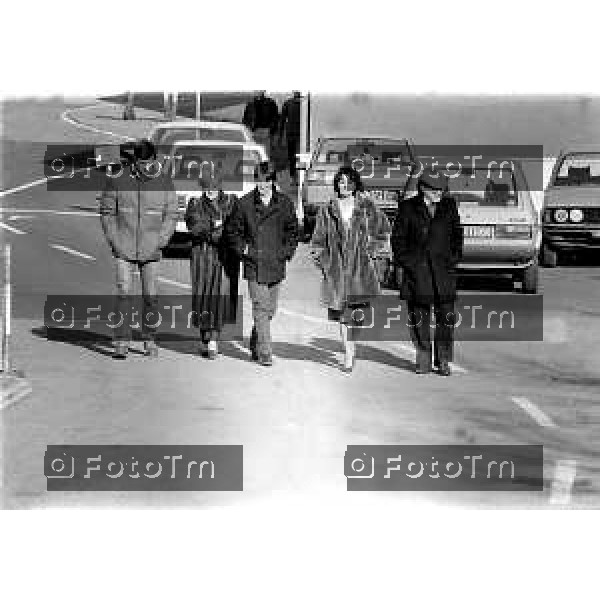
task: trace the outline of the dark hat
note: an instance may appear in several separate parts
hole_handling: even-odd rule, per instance
[[[255,169],[254,176],[255,180],[260,181],[276,181],[276,171],[274,163],[269,160],[257,164]]]
[[[136,160],[150,160],[156,158],[156,150],[154,144],[150,140],[144,139],[136,143],[134,149],[134,156]]]
[[[447,191],[447,179],[441,172],[437,171],[433,171],[430,169],[425,169],[419,178],[418,183],[419,185],[433,190]]]

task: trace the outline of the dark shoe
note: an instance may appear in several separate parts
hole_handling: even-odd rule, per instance
[[[428,374],[432,372],[432,370],[431,366],[425,365],[417,365],[415,371],[416,375],[423,375]]]
[[[120,360],[124,360],[127,358],[128,348],[128,344],[124,343],[116,343],[113,355],[113,359]]]
[[[263,354],[258,356],[258,361],[260,365],[265,366],[272,366],[273,363],[271,355],[267,354]]]
[[[438,368],[437,373],[442,376],[450,376],[451,374],[451,370],[448,363],[446,362],[441,362]]]
[[[146,356],[154,358],[158,356],[158,348],[155,343],[156,342],[150,341],[146,341],[144,344],[144,352]]]

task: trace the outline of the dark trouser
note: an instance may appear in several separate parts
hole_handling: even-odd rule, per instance
[[[114,338],[119,341],[127,341],[131,339],[132,329],[141,330],[141,335],[144,340],[150,340],[154,338],[155,330],[158,321],[157,317],[159,304],[156,289],[156,278],[158,274],[159,262],[155,261],[143,262],[129,261],[119,258],[115,258],[117,295],[116,302],[116,315],[111,321],[111,326],[115,326],[114,331]],[[136,310],[139,303],[133,293],[134,287],[134,272],[139,272],[141,281],[143,304],[141,318],[135,319],[132,312]],[[136,322],[141,327],[136,327]]]
[[[297,173],[296,167],[297,157],[296,155],[300,152],[300,137],[295,135],[287,135],[287,152],[289,168],[290,177],[295,178]]]
[[[261,355],[271,355],[271,344],[270,323],[276,311],[279,291],[279,284],[260,284],[255,281],[248,281],[249,294],[252,301],[253,314],[254,324],[250,340],[250,348],[252,352]]]
[[[430,331],[431,327],[431,305],[425,305],[407,302],[407,306],[409,313],[409,331],[417,352],[417,364],[423,367],[431,367],[432,357],[432,347]],[[454,308],[454,302],[443,302],[435,301],[433,305],[435,320],[434,347],[434,362],[437,367],[442,363],[453,362],[453,337],[455,317]]]

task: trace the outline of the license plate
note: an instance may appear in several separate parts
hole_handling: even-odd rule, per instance
[[[493,226],[464,226],[464,237],[483,238],[493,238]]]
[[[179,232],[188,232],[188,229],[185,222],[183,221],[177,221],[176,226],[176,231]]]

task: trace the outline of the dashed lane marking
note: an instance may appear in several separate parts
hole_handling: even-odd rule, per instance
[[[26,234],[27,232],[22,231],[15,228],[5,223],[1,222],[0,223],[0,227],[12,232],[12,233],[19,234]]]
[[[56,249],[75,256],[89,260],[95,261],[97,259],[92,256],[64,246],[56,244],[49,244],[49,246]]]
[[[1,213],[8,213],[12,212],[17,213],[26,213],[24,214],[18,214],[8,217],[8,220],[13,220],[31,218],[37,213],[44,214],[69,215],[74,215],[88,217],[98,217],[101,215],[96,211],[86,211],[82,210],[74,211],[68,211],[48,209],[30,209],[8,208],[4,208]]]
[[[15,187],[0,191],[0,198],[31,188],[46,183],[48,180],[48,178],[45,178],[37,180]]]
[[[16,403],[31,393],[32,389],[30,384],[26,381],[21,379],[17,381],[14,385],[8,387],[8,389],[2,389],[2,394],[0,400],[0,410],[7,408],[7,407]]]
[[[157,280],[167,284],[171,285],[185,289],[190,289],[192,288],[191,284],[188,284],[166,278],[159,276]]]
[[[547,415],[531,401],[524,397],[512,397],[512,401],[519,406],[539,425],[543,427],[549,427],[553,428],[557,426],[548,415]]]
[[[571,493],[574,483],[576,475],[576,461],[572,459],[562,459],[556,461],[555,465],[554,476],[551,489],[550,504],[557,505],[568,505],[571,501]]]

